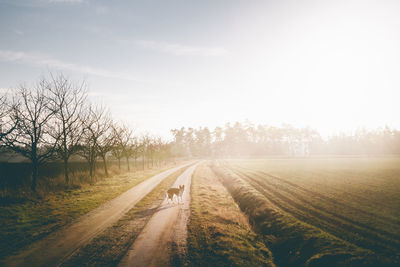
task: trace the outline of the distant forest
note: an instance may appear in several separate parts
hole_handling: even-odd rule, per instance
[[[284,156],[288,157],[299,156],[324,155],[377,155],[400,154],[400,131],[396,129],[392,129],[388,127],[373,130],[359,129],[353,134],[340,134],[331,136],[327,138],[323,138],[317,131],[310,128],[295,128],[290,125],[284,125],[278,127],[263,125],[255,125],[249,122],[242,123],[237,122],[233,124],[228,123],[223,127],[216,127],[212,132],[206,127],[197,129],[187,128],[175,129],[171,131],[174,137],[174,154],[182,156],[205,157],[251,157],[274,156]]]

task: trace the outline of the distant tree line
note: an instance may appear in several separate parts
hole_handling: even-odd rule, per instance
[[[89,166],[91,178],[95,175],[97,161],[102,160],[106,177],[108,174],[107,159],[112,157],[119,161],[118,167],[121,168],[120,160],[125,159],[129,171],[131,159],[136,166],[137,159],[141,159],[142,167],[156,164],[170,156],[170,144],[158,138],[149,135],[135,136],[133,130],[124,124],[120,124],[113,120],[109,112],[105,107],[92,104],[88,99],[88,91],[85,83],[75,83],[62,74],[50,75],[39,80],[34,86],[28,86],[24,84],[19,85],[16,89],[0,95],[0,153],[16,152],[30,161],[32,166],[31,189],[36,192],[38,172],[41,165],[50,161],[62,161],[64,166],[65,184],[70,183],[69,172],[69,161],[74,155],[86,160]]]
[[[131,169],[131,163],[136,167],[151,167],[171,157],[247,157],[282,156],[287,157],[317,155],[363,155],[400,154],[400,131],[386,127],[382,129],[370,130],[361,129],[352,134],[339,134],[324,139],[317,131],[310,128],[295,128],[289,125],[278,127],[263,125],[255,125],[247,121],[243,123],[228,123],[211,131],[207,127],[172,129],[173,141],[167,142],[158,137],[154,137],[147,134],[139,136],[125,124],[117,123],[104,106],[95,105],[89,101],[86,83],[75,83],[62,74],[50,74],[31,86],[22,83],[16,89],[0,94],[0,154],[12,151],[21,155],[30,161],[32,167],[31,190],[36,191],[39,168],[46,162],[63,161],[65,184],[70,184],[69,169],[71,157],[76,157],[87,162],[90,177],[95,177],[97,161],[102,161],[105,175],[108,176],[108,162],[111,158],[118,162],[118,167],[121,168],[121,161],[126,162],[127,170]]]
[[[234,124],[228,123],[223,127],[217,127],[213,130],[210,130],[206,127],[201,127],[197,129],[187,128],[175,129],[171,131],[174,137],[173,146],[173,152],[178,155],[182,156],[203,157],[248,157],[281,156],[291,157],[296,156],[325,155],[369,155],[400,154],[400,131],[387,127],[380,129],[370,130],[362,129],[358,130],[353,134],[339,134],[324,138],[315,130],[308,127],[298,129],[286,124],[278,127],[263,125],[255,125],[247,121],[244,123],[235,122]]]

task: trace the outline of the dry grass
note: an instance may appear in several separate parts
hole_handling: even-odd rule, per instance
[[[106,202],[116,197],[127,190],[150,177],[174,166],[166,165],[159,169],[149,169],[141,171],[126,173],[103,179],[91,185],[85,184],[77,188],[69,188],[62,191],[47,194],[43,196],[25,199],[23,202],[12,203],[5,206],[0,206],[0,259],[1,259],[23,248],[36,240],[40,239],[76,218],[88,212]]]
[[[120,260],[125,254],[151,217],[157,210],[159,206],[165,198],[165,193],[172,185],[178,176],[182,174],[188,167],[185,167],[172,174],[165,179],[155,188],[139,202],[126,214],[116,223],[94,238],[91,242],[80,249],[66,262],[61,265],[63,266],[117,266]]]
[[[297,218],[356,245],[373,251],[387,257],[400,254],[400,194],[398,190],[400,186],[400,159],[393,158],[364,158],[289,160],[277,162],[264,161],[264,164],[247,162],[236,164],[229,164],[238,172],[252,185],[276,205]]]
[[[373,208],[365,211],[358,201],[349,202],[344,198],[336,198],[330,192],[332,188],[327,189],[329,184],[319,185],[317,177],[307,178],[317,167],[321,171],[328,171],[333,178],[334,171],[340,171],[345,168],[354,175],[358,171],[361,176],[366,173],[380,173],[382,178],[386,172],[379,170],[378,166],[385,166],[380,162],[371,168],[371,161],[365,169],[360,168],[360,162],[350,163],[348,159],[344,161],[336,159],[336,165],[329,159],[328,166],[323,164],[305,160],[280,160],[230,161],[214,167],[217,173],[224,179],[224,183],[228,188],[243,211],[247,213],[253,225],[260,233],[264,235],[278,265],[348,265],[352,266],[367,265],[394,265],[398,260],[396,253],[396,239],[392,237],[398,233],[393,231],[392,236],[386,234],[388,227],[382,229],[374,228],[375,221],[385,222],[393,227],[396,221],[391,218],[374,215]],[[372,175],[363,180],[359,177],[352,179],[340,177],[330,183],[338,185],[335,189],[341,188],[350,189],[344,185],[340,186],[338,180],[353,183],[369,184],[373,179]],[[285,172],[292,174],[287,176],[281,174]],[[361,197],[358,192],[353,192],[357,196]],[[379,190],[386,188],[382,186]]]
[[[197,168],[192,179],[192,185],[191,190],[192,194],[191,211],[190,221],[188,227],[188,240],[189,262],[189,266],[274,266],[273,260],[270,252],[259,237],[251,230],[247,218],[240,210],[228,192],[211,170],[208,165],[204,164]]]

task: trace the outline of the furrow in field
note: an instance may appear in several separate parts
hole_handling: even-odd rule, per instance
[[[331,266],[349,266],[371,264],[377,263],[382,261],[375,254],[368,250],[356,246],[332,235],[308,224],[286,212],[273,202],[274,198],[269,198],[256,189],[241,175],[236,174],[231,168],[225,166],[217,165],[213,169],[221,178],[224,184],[231,193],[235,200],[241,208],[249,217],[250,221],[257,231],[262,234],[264,240],[273,253],[275,263],[279,266],[324,266],[327,262]],[[389,262],[383,259],[383,262]]]
[[[388,210],[392,210],[393,206],[388,205],[382,201],[376,201],[369,198],[359,192],[354,192],[354,190],[348,189],[344,187],[331,186],[329,189],[333,195],[333,197],[337,197],[336,193],[337,194],[341,194],[341,196],[346,196],[349,201],[360,204],[364,205],[367,203],[369,207],[374,207],[378,209],[384,208]],[[333,179],[338,176],[343,176],[350,179],[355,178],[359,178],[356,174],[351,174],[348,172],[342,171],[336,172],[323,170],[323,176]],[[387,217],[383,215],[387,219],[400,226],[400,220],[393,217]],[[321,176],[321,171],[309,171],[310,175],[315,176]],[[319,182],[313,181],[314,186],[326,186],[326,184]],[[296,175],[292,175],[290,176],[298,179],[300,179],[303,177]],[[270,175],[280,176],[272,173]]]
[[[375,233],[372,233],[362,228],[364,227],[356,223],[347,223],[342,220],[326,215],[326,211],[317,210],[315,207],[311,208],[304,206],[303,204],[309,205],[309,203],[305,203],[301,204],[286,196],[272,187],[276,185],[267,185],[264,180],[264,183],[244,173],[240,173],[239,176],[245,176],[247,181],[257,190],[265,196],[275,205],[283,210],[308,223],[319,227],[339,237],[361,246],[387,253],[389,248],[392,252],[397,252],[398,242],[384,238]],[[286,192],[289,193],[293,196],[293,192]]]
[[[260,175],[267,176],[273,179],[286,184],[299,190],[304,192],[308,196],[310,195],[323,201],[328,202],[332,205],[339,206],[345,209],[358,214],[362,214],[376,220],[381,221],[384,225],[390,223],[397,227],[400,226],[400,221],[394,219],[386,216],[381,215],[377,216],[377,214],[370,212],[364,210],[357,207],[352,206],[317,192],[310,190],[292,182],[286,180],[286,179],[270,174],[266,172],[262,171],[253,172],[252,170],[238,166],[237,167],[243,170],[248,173],[250,172],[255,173],[260,176]],[[391,235],[393,233],[388,233]],[[398,237],[400,240],[400,235]]]
[[[305,212],[304,220],[311,224],[316,225],[318,220],[322,224],[321,226],[317,225],[321,228],[328,231],[337,236],[359,245],[362,244],[359,240],[363,240],[368,243],[373,247],[376,245],[376,240],[380,240],[380,243],[385,246],[389,243],[395,248],[399,247],[398,237],[397,235],[389,232],[371,227],[366,224],[358,222],[315,205],[314,204],[298,194],[292,191],[281,188],[279,192],[271,190],[271,187],[265,186],[265,180],[264,182],[251,178],[260,186],[268,187],[269,190],[276,194],[278,194],[282,197],[284,195],[294,196],[297,201],[295,201],[290,198],[286,198],[287,202],[296,208]],[[349,236],[354,236],[354,239],[349,239]],[[310,214],[315,218],[310,218]],[[288,194],[282,193],[282,191]]]
[[[283,210],[291,214],[298,219],[315,226],[336,236],[362,247],[368,248],[376,250],[378,245],[380,247],[379,251],[385,252],[388,248],[386,245],[386,239],[376,237],[364,232],[356,226],[350,225],[324,215],[321,213],[309,208],[304,208],[299,204],[277,192],[273,192],[276,196],[275,200],[271,200],[274,197],[265,190],[259,188],[260,184],[254,178],[253,181],[247,181],[255,188],[275,204],[277,206]],[[369,235],[369,239],[364,238]],[[284,204],[280,199],[284,200]],[[376,242],[378,238],[380,241]]]
[[[334,185],[329,188],[330,191],[335,191],[342,194],[342,196],[346,196],[346,199],[352,202],[364,205],[368,204],[369,207],[373,209],[376,208],[378,213],[382,216],[396,224],[400,226],[400,220],[396,216],[392,216],[388,217],[381,213],[386,210],[393,211],[393,205],[388,205],[387,201],[378,201],[375,199],[370,197],[366,197],[364,190],[355,190],[355,187],[344,187],[342,186],[338,188],[337,185]],[[363,183],[364,178],[371,180],[383,175],[380,173],[362,173],[363,179],[360,179],[360,174],[349,171],[342,170],[338,171],[321,170],[319,171],[306,171],[313,176],[322,176],[331,178],[329,179],[334,179],[338,177],[345,177],[348,181],[357,181],[357,188],[360,188],[368,190],[375,190],[380,187],[380,184],[373,184]],[[314,181],[313,183],[317,186],[326,186],[326,184],[320,183]],[[304,178],[294,174],[289,176],[298,179]],[[280,177],[280,175],[269,173],[269,174]],[[332,197],[336,197],[335,193]],[[385,174],[384,177],[388,177]]]
[[[386,224],[390,223],[396,226],[400,226],[400,221],[398,220],[393,219],[393,218],[381,215],[377,216],[377,214],[373,213],[357,207],[352,206],[322,194],[305,188],[294,183],[287,181],[287,180],[265,172],[258,172],[260,173],[274,179],[292,186],[299,190],[303,191],[307,194],[309,194],[322,200],[330,203],[336,205],[341,206],[344,208],[349,209],[359,214],[362,214],[371,217],[375,220],[379,220]]]

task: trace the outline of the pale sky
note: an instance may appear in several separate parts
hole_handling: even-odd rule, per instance
[[[91,98],[109,106],[115,118],[133,125],[139,133],[145,131],[167,137],[171,128],[208,126],[212,129],[227,122],[250,120],[256,124],[278,125],[288,123],[298,127],[311,126],[325,135],[333,132],[354,130],[359,127],[373,128],[387,125],[391,127],[400,128],[400,10],[400,1],[238,1],[231,0],[205,1],[110,1],[80,0],[0,0],[0,90],[16,87],[21,82],[31,83],[50,70],[64,72],[74,81],[86,80],[90,86]]]

